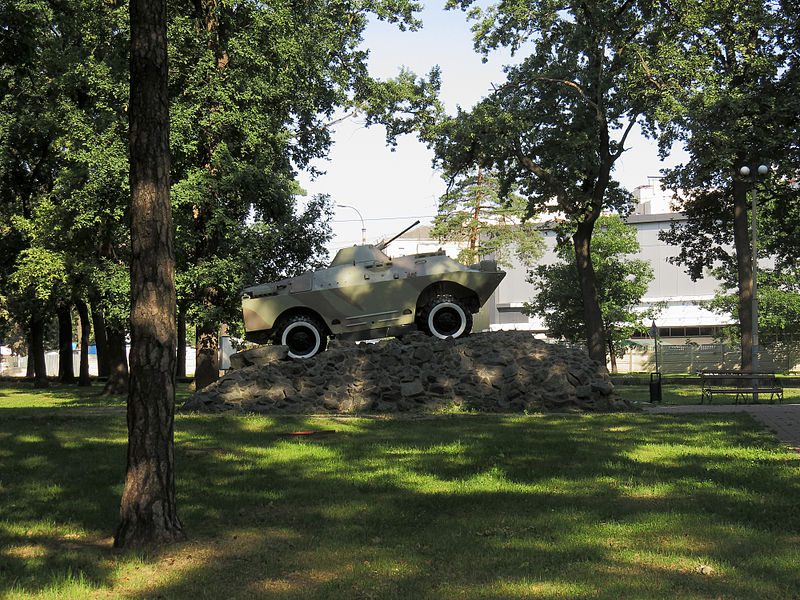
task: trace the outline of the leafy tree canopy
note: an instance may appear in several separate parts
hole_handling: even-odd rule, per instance
[[[300,6],[291,2],[263,3],[226,0],[210,3],[169,0],[172,193],[181,297],[196,322],[231,320],[238,314],[238,290],[255,279],[288,274],[321,258],[330,229],[325,224],[330,212],[323,198],[311,199],[301,211],[294,203],[300,191],[294,181],[297,169],[326,154],[331,143],[328,123],[337,109],[352,108],[368,111],[373,122],[395,107],[413,111],[416,93],[431,86],[406,73],[394,81],[382,82],[369,77],[366,64],[367,52],[359,46],[370,15],[397,24],[402,30],[419,28],[417,2],[317,0]],[[7,280],[18,255],[31,245],[69,256],[65,263],[82,271],[73,281],[92,284],[70,294],[88,294],[125,320],[127,297],[125,270],[129,254],[127,126],[129,28],[126,3],[73,0],[62,4],[34,0],[22,3],[0,3],[4,31],[0,43],[0,220],[3,229],[1,278]]]

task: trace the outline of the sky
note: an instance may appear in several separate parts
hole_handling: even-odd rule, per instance
[[[313,166],[326,173],[313,179],[306,173],[300,173],[300,183],[309,196],[324,193],[330,194],[333,202],[347,207],[336,207],[332,223],[334,237],[327,246],[332,255],[340,248],[362,242],[362,219],[368,243],[374,243],[398,233],[417,219],[428,225],[437,211],[438,199],[445,191],[445,183],[432,166],[432,152],[412,135],[401,136],[394,151],[386,146],[384,129],[380,126],[365,127],[357,117],[333,126],[334,144],[327,160],[317,160]],[[434,65],[440,66],[442,79],[441,98],[448,113],[454,114],[458,106],[468,109],[489,94],[493,84],[502,84],[505,79],[502,66],[516,61],[508,52],[494,52],[485,64],[474,50],[470,25],[461,11],[445,11],[443,2],[432,2],[420,15],[424,27],[418,32],[402,32],[392,25],[373,20],[366,29],[363,46],[370,50],[369,69],[371,74],[381,79],[396,77],[404,66],[420,76],[427,74]],[[651,183],[665,165],[660,162],[654,142],[635,132],[629,140],[630,149],[617,162],[614,177],[630,191],[641,185]],[[681,157],[671,158],[673,163]]]

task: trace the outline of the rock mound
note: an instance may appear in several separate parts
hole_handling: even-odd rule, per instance
[[[278,347],[273,350],[257,349],[238,357],[232,362],[243,366],[195,394],[181,407],[180,411],[219,412],[234,410],[263,413],[284,413],[434,411],[454,407],[485,412],[559,411],[572,410],[600,411],[625,409],[628,405],[615,391],[605,366],[591,359],[582,351],[539,341],[528,332],[497,332],[476,334],[457,340],[440,340],[415,332],[404,337],[371,344],[332,341],[327,351],[305,360],[287,360]]]

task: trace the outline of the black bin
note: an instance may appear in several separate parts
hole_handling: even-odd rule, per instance
[[[650,392],[650,403],[662,403],[662,389],[661,374],[660,372],[650,373],[650,384],[649,388]]]

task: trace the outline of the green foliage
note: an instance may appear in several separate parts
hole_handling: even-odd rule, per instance
[[[64,255],[42,248],[34,246],[21,252],[14,272],[10,279],[11,289],[10,305],[16,314],[28,316],[33,315],[43,316],[54,310],[56,303],[65,296],[65,291],[68,286],[68,273]]]
[[[296,207],[295,169],[327,154],[332,140],[327,123],[339,109],[361,108],[368,101],[385,108],[396,98],[410,99],[417,91],[405,73],[393,82],[377,82],[367,74],[367,53],[358,47],[370,13],[406,29],[420,26],[413,13],[419,8],[415,2],[386,2],[314,1],[301,6],[287,1],[263,4],[226,0],[209,5],[176,0],[170,3],[171,99],[173,180],[172,195],[178,269],[178,298],[190,321],[202,329],[239,319],[239,294],[242,288],[256,281],[294,274],[324,260],[331,212],[327,197],[312,198],[302,211]]]
[[[403,67],[397,77],[386,81],[368,80],[359,90],[357,97],[358,110],[364,113],[366,124],[381,123],[386,127],[386,142],[394,148],[398,137],[402,134],[417,132],[424,138],[430,138],[436,135],[438,123],[444,118],[444,109],[438,98],[441,82],[439,67],[434,67],[426,77],[418,78],[411,72]]]
[[[500,198],[497,176],[480,170],[456,179],[439,201],[439,213],[435,218],[431,235],[464,245],[457,258],[464,264],[473,264],[488,255],[493,255],[500,265],[509,265],[512,252],[528,265],[542,254],[542,238],[535,224],[527,220],[527,201],[518,195],[511,194],[504,200]]]
[[[387,117],[394,106],[415,110],[415,94],[432,94],[429,81],[416,82],[409,73],[387,82],[374,81],[367,72],[367,52],[359,47],[369,14],[409,30],[421,26],[414,14],[421,7],[414,1],[316,1],[300,5],[291,2],[245,3],[228,0],[212,3],[168,1],[170,67],[172,190],[180,303],[195,324],[206,326],[237,319],[239,290],[256,280],[294,273],[323,260],[330,213],[326,198],[311,198],[303,208],[297,207],[296,169],[327,153],[332,141],[327,123],[340,108],[368,110],[372,121]],[[63,300],[82,297],[103,308],[113,326],[124,326],[127,319],[129,231],[127,223],[128,187],[127,124],[129,26],[126,3],[73,0],[61,4],[32,0],[18,3],[0,2],[3,35],[0,41],[0,249],[0,289],[6,289],[19,253],[34,247],[59,255],[68,272],[68,284],[58,288]],[[9,312],[10,302],[4,299],[1,310]],[[41,253],[26,254],[28,263]]]
[[[124,206],[127,200],[126,118],[123,110],[127,93],[127,38],[119,33],[125,30],[127,7],[74,0],[65,5],[37,2],[2,4],[12,25],[6,30],[8,45],[0,45],[0,62],[8,76],[0,93],[0,190],[0,221],[4,230],[1,251],[7,265],[18,269],[5,274],[15,285],[16,300],[10,318],[25,320],[25,310],[37,305],[39,311],[50,311],[56,302],[69,302],[74,298],[91,296],[95,302],[101,302],[98,287],[108,287],[103,261],[118,260],[125,252]],[[62,270],[57,278],[50,277],[56,266]]]
[[[654,307],[644,311],[634,311],[653,278],[653,269],[646,260],[631,258],[640,252],[635,227],[629,226],[618,216],[603,216],[598,220],[593,239],[593,257],[598,286],[598,292],[608,350],[616,359],[625,355],[626,347],[623,343],[638,329],[645,329],[646,321],[655,318],[661,307]],[[583,309],[580,291],[575,284],[577,274],[574,252],[566,240],[570,232],[569,226],[561,226],[558,231],[560,239],[555,250],[560,260],[551,265],[542,265],[529,272],[528,281],[534,284],[539,292],[526,307],[527,314],[543,317],[551,337],[562,338],[574,343],[584,339]]]
[[[605,208],[623,209],[631,200],[609,176],[613,164],[624,150],[629,129],[655,106],[658,88],[644,70],[649,59],[655,60],[666,35],[660,16],[645,2],[598,2],[567,7],[548,2],[519,3],[502,1],[486,10],[474,8],[469,12],[474,24],[476,50],[486,53],[502,46],[529,55],[518,65],[506,68],[507,81],[470,112],[462,112],[442,125],[434,145],[437,156],[448,172],[457,172],[477,164],[498,166],[505,193],[514,182],[537,210],[552,203],[571,220],[582,221],[588,217],[593,204],[599,203]],[[448,6],[467,9],[473,2],[451,1]]]

